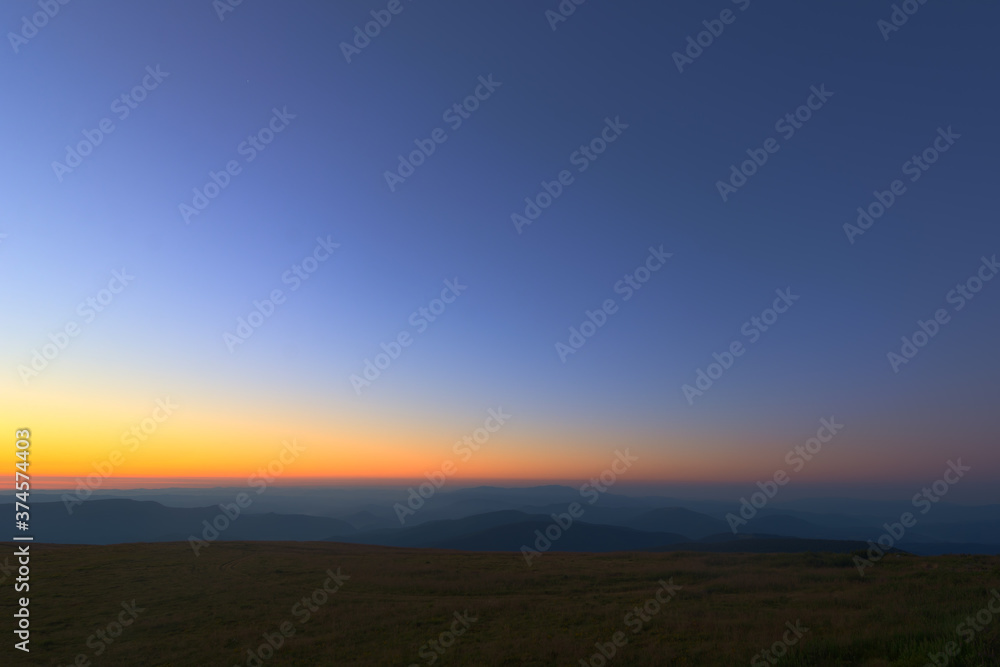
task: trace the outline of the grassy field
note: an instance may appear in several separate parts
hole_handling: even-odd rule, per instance
[[[612,648],[615,632],[621,644],[606,665],[637,666],[770,665],[760,652],[779,642],[777,664],[790,666],[922,666],[954,640],[962,649],[949,665],[1000,665],[1000,615],[966,636],[957,634],[959,624],[988,605],[992,589],[1000,587],[1000,557],[888,557],[860,575],[847,555],[657,554],[543,554],[528,568],[520,554],[442,552],[322,543],[214,543],[196,558],[186,543],[106,546],[31,546],[31,655],[13,649],[13,576],[3,581],[0,609],[4,624],[0,664],[161,666],[308,665],[601,665],[595,642]],[[632,610],[654,599],[661,580],[681,587],[639,616]],[[266,632],[281,646],[258,661],[246,652],[263,644]],[[282,626],[295,634],[278,642]]]

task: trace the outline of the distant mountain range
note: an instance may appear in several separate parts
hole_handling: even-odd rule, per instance
[[[223,514],[219,507],[185,508],[167,507],[157,502],[114,499],[110,500],[91,500],[73,508],[73,513],[69,515],[63,503],[35,502],[30,505],[31,529],[28,533],[37,542],[76,544],[102,544],[148,542],[185,541],[192,535],[201,537],[205,528],[203,521],[211,523]],[[232,540],[321,540],[333,535],[357,532],[352,525],[338,519],[301,515],[242,514],[221,533],[219,539]]]
[[[218,504],[195,507],[169,506],[192,500],[181,491],[121,492],[148,499],[98,497],[74,506],[71,515],[62,502],[42,502],[32,493],[30,534],[39,542],[75,544],[182,541],[192,538],[233,541],[332,541],[400,547],[519,552],[523,546],[549,545],[542,550],[591,552],[644,551],[848,552],[865,548],[885,532],[883,524],[897,521],[907,505],[844,500],[823,503],[834,512],[820,512],[815,504],[802,503],[809,511],[786,505],[763,508],[734,534],[724,516],[738,507],[710,501],[688,502],[662,497],[634,497],[606,494],[591,506],[571,487],[547,486],[513,489],[482,487],[439,492],[400,523],[393,506],[406,500],[398,490],[324,496],[323,490],[283,490],[268,504],[256,502],[233,520]],[[915,554],[972,553],[1000,554],[1000,505],[966,507],[941,503],[925,516],[909,507],[918,519],[895,547]],[[239,489],[197,490],[196,500],[225,502],[229,507]],[[567,507],[577,502],[582,510],[567,528],[556,525],[555,514],[565,526]],[[306,507],[309,513],[267,511],[277,503],[287,508]],[[315,516],[316,508],[335,516]]]

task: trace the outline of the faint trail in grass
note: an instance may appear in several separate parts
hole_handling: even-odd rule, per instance
[[[234,573],[244,577],[249,577],[252,576],[237,569],[236,568],[235,564],[245,559],[252,555],[249,553],[245,553],[242,555],[220,564],[218,567],[219,572]]]

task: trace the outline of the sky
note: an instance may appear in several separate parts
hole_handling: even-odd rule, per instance
[[[845,491],[918,488],[940,477],[950,459],[973,467],[960,492],[970,502],[994,501],[1000,458],[996,445],[1000,281],[992,281],[1000,240],[996,225],[998,9],[992,4],[928,2],[894,18],[892,3],[634,2],[303,2],[67,3],[47,18],[43,3],[15,0],[1,9],[0,76],[10,98],[5,110],[0,243],[3,429],[31,428],[35,484],[57,486],[110,466],[108,485],[246,478],[294,441],[303,447],[282,473],[283,482],[416,480],[452,462],[455,481],[575,481],[597,475],[626,447],[639,459],[627,481],[681,486],[755,482],[787,468],[786,453],[815,437],[824,420],[843,425],[793,477],[804,488]]]

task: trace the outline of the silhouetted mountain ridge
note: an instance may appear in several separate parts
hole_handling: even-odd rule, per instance
[[[739,551],[850,551],[867,547],[867,540],[876,540],[884,531],[880,524],[848,526],[854,517],[801,512],[786,514],[767,508],[732,532],[726,520],[681,507],[654,507],[582,504],[583,512],[567,529],[556,526],[553,514],[564,515],[569,502],[578,502],[579,494],[571,487],[547,486],[516,490],[507,500],[491,496],[504,496],[508,490],[497,487],[484,487],[453,494],[446,504],[458,508],[457,498],[467,496],[465,505],[503,505],[530,497],[547,502],[541,507],[520,504],[521,509],[503,509],[450,518],[428,519],[425,508],[404,517],[405,525],[389,519],[384,507],[373,505],[348,517],[354,521],[322,516],[242,510],[234,520],[219,507],[169,507],[155,501],[124,499],[94,499],[72,507],[72,514],[62,502],[32,502],[32,532],[36,541],[75,544],[105,544],[135,542],[187,541],[190,537],[245,541],[333,541],[398,547],[451,549],[477,551],[518,551],[523,547],[549,543],[548,550],[597,552],[643,550]],[[981,520],[990,513],[975,507],[975,521],[918,520],[897,546],[917,554],[963,553],[1000,553],[1000,520]],[[959,507],[940,516],[965,517]],[[550,502],[556,497],[568,503]]]

